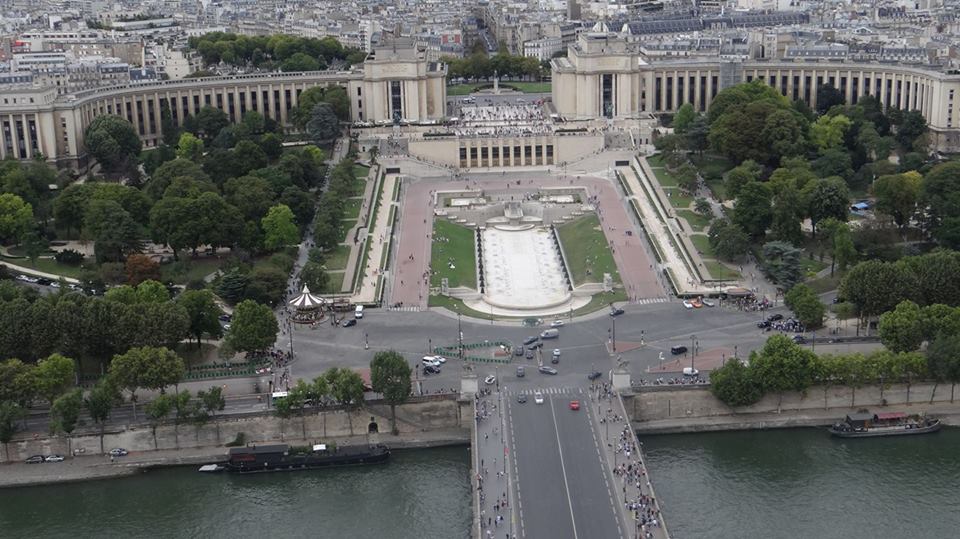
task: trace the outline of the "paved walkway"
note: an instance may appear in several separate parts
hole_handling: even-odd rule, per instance
[[[356,304],[370,304],[378,302],[377,292],[382,270],[381,263],[384,254],[389,248],[391,243],[392,229],[389,217],[391,209],[394,205],[392,198],[393,191],[399,179],[397,175],[391,174],[384,177],[379,202],[372,197],[370,205],[376,208],[374,230],[368,230],[366,235],[367,241],[361,241],[358,256],[361,256],[369,243],[369,255],[366,260],[366,264],[362,270],[362,282],[359,290],[350,300]],[[367,183],[375,185],[376,181]]]
[[[350,246],[350,252],[347,260],[340,292],[346,294],[353,294],[357,261],[362,256],[365,246],[365,240],[369,233],[366,229],[372,206],[376,203],[373,199],[376,193],[376,181],[370,181],[372,176],[375,180],[376,167],[371,167],[365,184],[361,209],[356,222],[345,234],[345,242],[340,244]],[[364,232],[360,233],[362,228]]]
[[[473,478],[474,486],[479,489],[480,504],[479,519],[482,539],[519,536],[513,532],[517,525],[515,521],[513,491],[511,487],[513,465],[508,465],[507,460],[511,457],[508,453],[503,435],[504,421],[502,414],[504,410],[503,394],[498,389],[499,383],[492,393],[477,400],[476,406],[479,417],[477,421],[475,462],[472,467],[478,475]]]

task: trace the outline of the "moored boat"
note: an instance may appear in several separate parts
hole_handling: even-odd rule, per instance
[[[891,412],[872,414],[865,411],[847,415],[844,421],[833,425],[829,430],[832,435],[845,438],[871,437],[924,434],[939,431],[941,426],[940,420],[928,418],[923,415],[909,415],[903,412]]]
[[[200,471],[209,472],[225,471],[239,473],[250,473],[304,470],[331,467],[381,463],[387,461],[390,455],[390,449],[385,444],[373,444],[366,446],[329,447],[325,444],[318,444],[305,448],[293,448],[285,444],[272,444],[231,448],[226,463],[201,466]]]

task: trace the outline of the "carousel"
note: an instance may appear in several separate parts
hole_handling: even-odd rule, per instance
[[[304,285],[300,295],[289,301],[289,305],[293,310],[290,320],[296,324],[312,324],[324,320],[327,302],[324,298],[318,297],[312,294],[307,286]]]

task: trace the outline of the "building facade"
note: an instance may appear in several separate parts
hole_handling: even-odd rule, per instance
[[[795,60],[726,60],[722,58],[650,57],[639,52],[639,48],[614,35],[584,34],[568,51],[567,57],[552,59],[553,101],[558,113],[570,121],[601,118],[622,119],[637,118],[651,114],[674,112],[685,103],[691,103],[697,111],[706,111],[720,90],[739,83],[760,80],[775,88],[791,100],[801,99],[815,109],[818,88],[828,84],[840,90],[848,103],[855,104],[860,97],[870,95],[880,100],[884,107],[920,111],[928,122],[932,145],[939,151],[960,152],[960,111],[954,107],[955,100],[960,98],[960,75],[921,67],[890,62],[856,62],[819,59]]]
[[[118,115],[131,122],[146,147],[156,146],[162,138],[161,111],[167,108],[178,125],[206,105],[225,111],[232,122],[238,122],[246,111],[256,111],[288,127],[290,110],[298,105],[300,93],[311,87],[337,85],[345,87],[350,95],[353,121],[388,122],[398,119],[413,121],[438,120],[443,117],[446,98],[445,64],[425,61],[421,55],[391,52],[384,54],[377,52],[359,70],[258,74],[165,81],[105,87],[58,96],[56,87],[44,87],[34,84],[14,85],[0,91],[0,158],[32,159],[39,155],[61,166],[78,166],[86,160],[82,134],[95,117],[106,114]]]

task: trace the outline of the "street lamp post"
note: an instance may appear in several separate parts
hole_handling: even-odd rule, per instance
[[[432,354],[432,339],[430,338],[428,338],[428,355]]]
[[[458,356],[460,361],[463,361],[463,338],[462,327],[461,314],[458,307],[457,311],[458,325]]]
[[[292,323],[288,318],[287,323],[287,330],[289,338],[289,352],[292,360],[294,353],[293,342],[293,338]]]
[[[695,334],[691,334],[691,369],[695,368],[694,367],[694,360],[696,353],[696,338]]]
[[[368,333],[365,332],[364,334],[365,344],[365,350],[368,350],[369,348]]]
[[[616,352],[616,326],[615,321],[616,323],[616,317],[614,316],[615,317],[611,317],[612,329],[612,348],[613,352]]]

